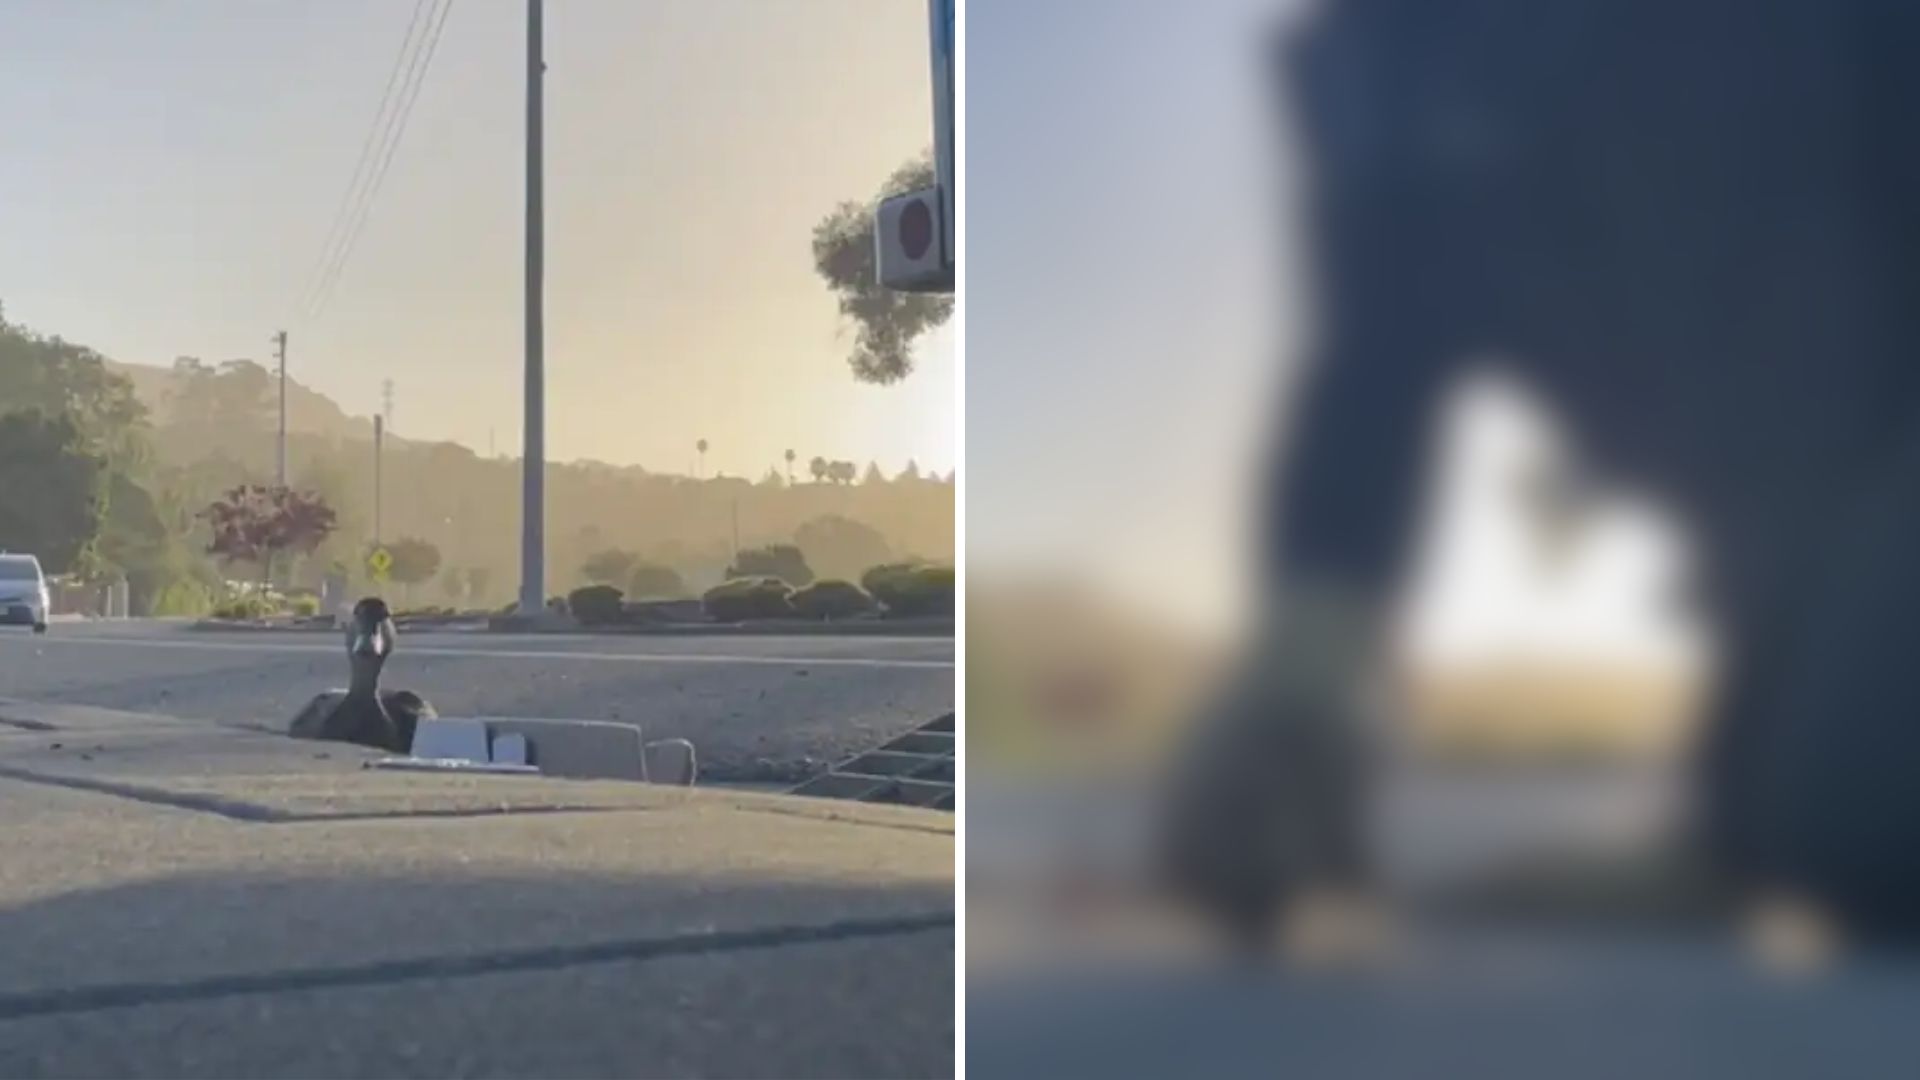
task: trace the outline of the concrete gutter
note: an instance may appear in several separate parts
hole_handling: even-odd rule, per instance
[[[948,618],[887,620],[869,619],[832,622],[791,619],[768,620],[745,623],[676,623],[626,624],[610,626],[585,626],[570,618],[556,619],[545,617],[530,619],[520,616],[498,616],[489,621],[487,628],[492,631],[514,633],[552,633],[615,636],[811,636],[952,637],[955,632],[955,620]]]

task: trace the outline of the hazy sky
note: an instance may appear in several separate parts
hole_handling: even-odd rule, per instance
[[[456,0],[403,141],[340,285],[319,319],[301,318],[299,303],[355,164],[412,10],[411,0],[0,0],[0,109],[7,121],[0,160],[0,293],[8,318],[137,362],[269,356],[268,335],[288,328],[292,374],[361,414],[376,410],[383,377],[394,382],[396,431],[517,452],[520,428],[525,5],[517,0]],[[910,457],[942,471],[953,466],[954,358],[949,330],[926,343],[917,374],[897,388],[860,387],[848,374],[834,301],[810,270],[810,228],[837,200],[868,197],[891,170],[931,141],[925,4],[918,0],[550,0],[546,19],[548,453],[689,470],[696,438],[710,438],[709,469],[757,476],[786,449],[899,467]]]
[[[966,159],[968,559],[975,568],[1065,562],[1135,586],[1147,603],[1211,620],[1232,606],[1244,564],[1256,454],[1273,418],[1293,290],[1287,287],[1281,183],[1285,178],[1251,46],[1250,14],[1274,8],[1262,0],[1099,7],[1083,0],[1055,4],[970,0],[966,10]]]
[[[1261,63],[1261,37],[1307,7],[1291,0],[1193,0],[1180,4],[1097,5],[1089,1],[968,0],[967,12],[967,560],[982,582],[1007,569],[1089,571],[1142,606],[1210,628],[1245,617],[1254,567],[1254,517],[1304,312],[1285,112]],[[1504,478],[1519,459],[1541,447],[1551,420],[1520,397],[1483,394],[1465,409],[1430,552],[1414,588],[1413,647],[1456,661],[1519,651],[1575,652],[1634,662],[1691,655],[1698,642],[1657,603],[1681,567],[1680,541],[1658,516],[1630,504],[1609,515],[1565,576],[1548,582],[1535,573]]]

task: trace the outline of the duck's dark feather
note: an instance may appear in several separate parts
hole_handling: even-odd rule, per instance
[[[398,753],[409,752],[418,720],[436,716],[430,704],[412,691],[381,691],[379,705],[343,690],[332,690],[315,695],[288,726],[293,737],[348,742]]]

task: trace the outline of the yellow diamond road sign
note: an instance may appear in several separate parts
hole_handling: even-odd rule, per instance
[[[383,547],[373,549],[367,559],[367,564],[375,580],[384,582],[387,578],[392,565],[392,558],[389,552]]]

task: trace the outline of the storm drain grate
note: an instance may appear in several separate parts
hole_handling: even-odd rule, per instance
[[[792,794],[870,802],[919,806],[952,811],[955,807],[955,744],[954,715],[947,714],[876,748],[856,756],[793,788]]]

